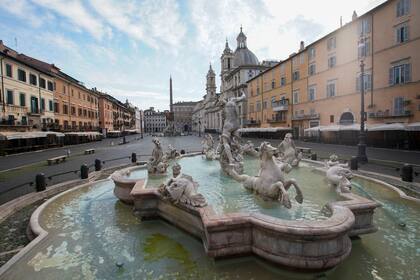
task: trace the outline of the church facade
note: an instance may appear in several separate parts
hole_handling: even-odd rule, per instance
[[[210,64],[206,79],[206,93],[203,99],[195,108],[193,114],[193,127],[196,132],[199,128],[203,132],[220,133],[222,128],[222,112],[218,102],[221,99],[226,99],[240,96],[244,93],[248,98],[247,87],[247,81],[277,63],[276,61],[263,61],[261,64],[256,56],[247,46],[247,37],[243,32],[241,27],[240,32],[236,38],[237,44],[235,51],[231,50],[227,40],[221,58],[221,71],[220,76],[221,82],[220,89],[220,93],[216,93],[216,75]],[[238,106],[241,127],[246,126],[247,122],[246,118],[247,114],[247,102],[245,98]]]

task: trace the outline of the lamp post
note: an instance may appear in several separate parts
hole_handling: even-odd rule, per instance
[[[360,80],[361,85],[360,86],[361,96],[360,125],[359,139],[358,148],[358,154],[357,158],[360,163],[367,163],[368,159],[366,153],[366,139],[365,122],[365,118],[366,112],[365,114],[364,97],[365,93],[364,84],[364,66],[365,68],[364,59],[364,52],[365,42],[364,37],[360,39],[359,47],[363,51],[361,52],[360,71],[361,71]]]

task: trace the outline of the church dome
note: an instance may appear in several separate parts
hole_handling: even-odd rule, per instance
[[[251,51],[247,48],[238,48],[234,53],[234,63],[235,67],[243,66],[248,65],[258,65],[259,63],[258,59],[252,51]]]
[[[237,48],[234,53],[234,63],[235,67],[243,66],[248,65],[258,65],[259,63],[258,59],[257,58],[254,53],[247,48],[247,42],[246,44],[247,39],[246,35],[243,32],[241,26],[240,31],[240,32],[237,37]]]

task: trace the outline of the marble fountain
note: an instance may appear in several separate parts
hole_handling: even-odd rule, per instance
[[[170,146],[165,153],[158,138],[154,139],[155,148],[147,164],[117,170],[107,179],[82,185],[51,198],[33,213],[29,227],[36,238],[16,256],[0,269],[0,279],[56,279],[68,275],[67,279],[268,279],[420,279],[420,271],[417,261],[420,256],[419,245],[419,203],[414,199],[408,199],[397,189],[381,181],[354,174],[333,155],[327,163],[304,160],[294,147],[292,136],[288,134],[278,148],[265,141],[256,149],[251,142],[243,144],[237,131],[236,99],[224,101],[224,129],[217,145],[210,134],[204,138],[202,153],[181,155]]]

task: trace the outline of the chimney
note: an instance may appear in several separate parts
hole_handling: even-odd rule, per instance
[[[303,51],[305,47],[304,45],[304,41],[301,41],[300,43],[300,47],[299,51]]]
[[[342,16],[340,16],[340,28],[341,28],[343,24],[342,20]]]
[[[354,11],[352,17],[352,21],[356,20],[358,16],[355,10]]]

